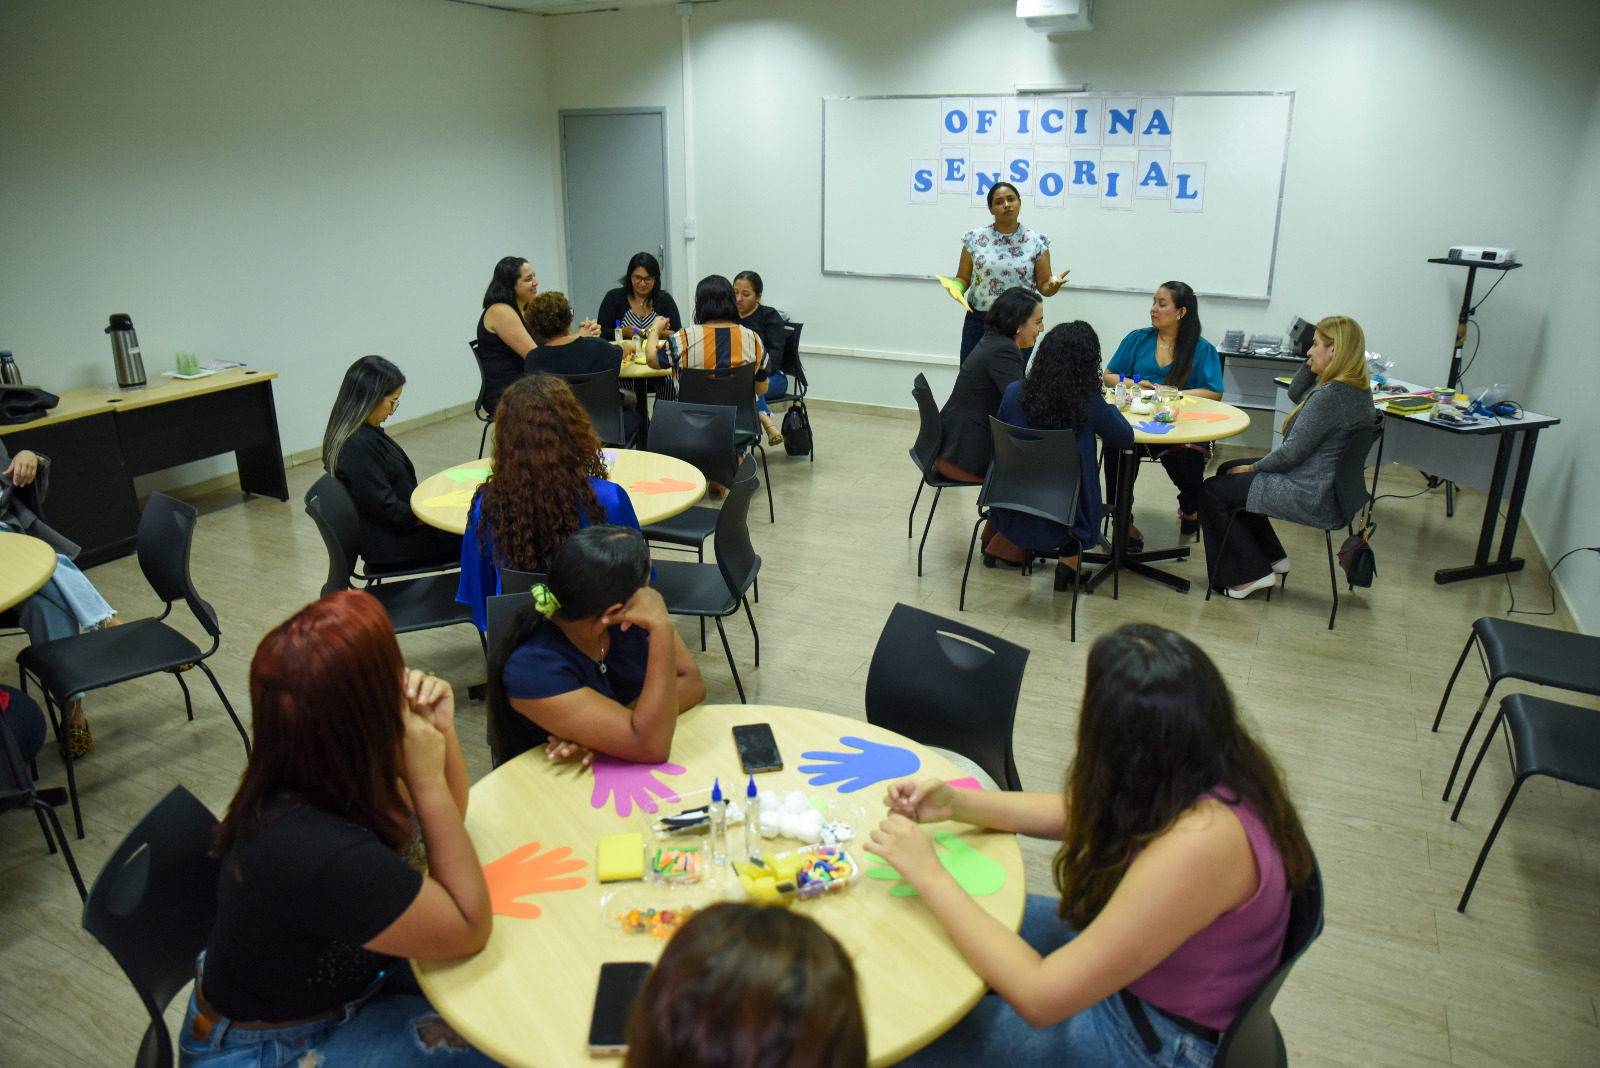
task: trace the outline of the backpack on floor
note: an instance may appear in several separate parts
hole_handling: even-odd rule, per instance
[[[784,451],[791,457],[809,455],[812,447],[812,432],[806,410],[801,404],[790,405],[782,420],[781,429]]]

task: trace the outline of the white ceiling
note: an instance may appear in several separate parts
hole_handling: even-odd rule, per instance
[[[677,0],[451,0],[460,3],[477,3],[483,6],[524,11],[531,13],[546,15],[566,14],[668,5]],[[715,2],[715,0],[692,0],[692,2]]]

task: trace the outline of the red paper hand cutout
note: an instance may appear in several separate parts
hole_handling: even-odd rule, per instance
[[[634,482],[627,487],[628,491],[634,494],[649,495],[665,493],[691,491],[695,489],[695,484],[688,482],[670,478],[664,478],[659,480]]]
[[[586,877],[569,875],[587,866],[587,861],[580,859],[568,859],[572,851],[570,847],[560,847],[539,855],[540,842],[530,842],[483,867],[484,873],[490,894],[493,913],[518,918],[536,919],[542,914],[538,905],[517,900],[528,895],[580,888],[588,883]]]
[[[1227,414],[1216,412],[1180,412],[1177,417],[1182,420],[1187,420],[1213,422],[1225,421],[1229,418]]]

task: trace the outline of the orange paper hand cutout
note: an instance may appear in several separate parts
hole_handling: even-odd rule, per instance
[[[664,478],[656,481],[638,481],[630,484],[627,488],[630,493],[645,495],[690,491],[695,490],[695,484],[688,482],[670,478]]]
[[[541,909],[534,903],[517,900],[524,896],[579,888],[587,884],[586,877],[569,875],[587,866],[587,860],[570,859],[571,847],[560,847],[539,855],[540,842],[530,842],[483,867],[491,899],[492,913],[519,918],[535,919],[541,915]]]
[[[1225,421],[1229,418],[1227,414],[1216,412],[1180,412],[1177,417],[1182,420],[1188,420],[1212,422]]]

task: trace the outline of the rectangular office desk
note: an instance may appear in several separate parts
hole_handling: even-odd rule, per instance
[[[134,477],[230,452],[235,454],[242,491],[287,501],[288,491],[271,384],[277,373],[242,367],[194,380],[154,379],[148,387],[123,391],[93,387],[62,392],[59,405],[39,420],[19,425],[0,425],[0,436],[10,454],[26,448],[49,457],[53,466],[45,513],[50,525],[83,547],[77,562],[85,568],[134,552],[139,516]]]
[[[1435,477],[1485,491],[1488,495],[1472,564],[1439,569],[1434,577],[1439,584],[1521,571],[1526,561],[1512,556],[1539,431],[1560,422],[1560,418],[1526,411],[1521,418],[1500,417],[1471,427],[1455,427],[1424,416],[1407,416],[1385,411],[1384,434],[1368,459],[1368,464],[1398,463]],[[1288,379],[1278,379],[1278,426],[1293,407],[1287,397]],[[1498,552],[1491,556],[1502,500],[1508,504]],[[1274,445],[1282,438],[1277,432]]]

